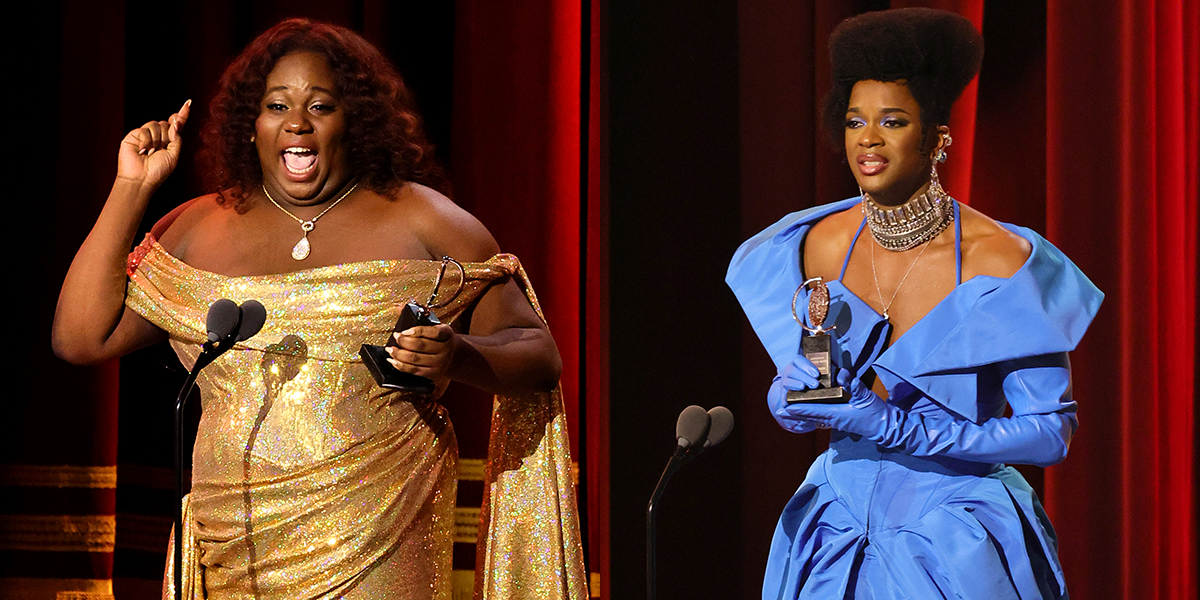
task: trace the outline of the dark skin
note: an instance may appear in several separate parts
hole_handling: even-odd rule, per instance
[[[926,134],[921,130],[920,109],[903,82],[883,82],[864,80],[853,87],[848,108],[845,135],[847,159],[860,186],[880,205],[897,206],[926,191],[932,157],[944,144],[949,128],[941,124]],[[955,227],[949,226],[930,242],[902,252],[890,252],[878,244],[867,229],[854,246],[842,283],[881,315],[890,300],[888,311],[893,328],[889,345],[894,343],[955,289]],[[1032,251],[1029,242],[967,205],[960,205],[962,226],[963,282],[979,275],[1008,278],[1020,269]],[[837,279],[863,215],[858,206],[822,219],[812,227],[804,243],[803,266],[805,278],[821,277],[826,281]],[[886,388],[877,379],[871,389],[886,399]],[[878,291],[872,271],[872,260],[878,279]]]
[[[303,235],[297,222],[269,202],[260,188],[248,195],[244,214],[216,202],[216,195],[202,196],[180,207],[163,221],[170,223],[159,241],[168,252],[195,268],[231,276],[273,274],[369,260],[432,260],[449,255],[463,262],[482,262],[500,251],[494,239],[482,224],[437,191],[410,182],[388,196],[359,187],[317,221],[309,236],[312,252],[303,262],[292,259],[290,249]],[[173,170],[182,147],[182,132],[190,105],[166,121],[152,122],[128,134],[120,149],[117,181],[94,229],[81,248],[65,280],[56,313],[53,343],[58,356],[75,363],[101,362],[164,339],[165,333],[124,306],[124,258],[151,194]],[[355,184],[358,178],[346,162],[343,116],[332,73],[322,56],[298,52],[281,58],[269,76],[255,135],[267,190],[285,209],[303,220],[315,217]],[[414,328],[397,335],[400,347],[391,351],[396,368],[436,380],[442,389],[451,378],[493,393],[510,394],[550,390],[561,375],[561,360],[552,337],[515,281],[508,277],[492,285],[456,326],[442,325]],[[316,157],[312,164],[283,160],[290,147]]]

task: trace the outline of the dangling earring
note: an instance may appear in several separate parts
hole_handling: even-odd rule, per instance
[[[940,157],[935,157],[931,162],[931,173],[929,191],[932,196],[936,197],[946,195],[945,190],[941,187],[937,169],[937,165]]]
[[[256,140],[256,136],[255,135],[253,135],[249,137],[249,142],[253,144]]]
[[[948,133],[944,137],[944,142],[932,158],[931,163],[931,178],[930,189],[936,195],[945,195],[945,190],[941,187],[937,169],[937,164],[946,162],[948,156],[945,149],[952,144],[952,138]]]

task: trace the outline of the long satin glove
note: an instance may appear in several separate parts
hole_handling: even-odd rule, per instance
[[[835,429],[865,437],[885,448],[919,456],[943,456],[979,462],[1003,462],[1050,466],[1064,460],[1072,436],[1077,427],[1074,403],[1071,399],[1069,367],[1064,353],[1060,358],[1064,366],[1057,366],[1058,354],[1034,358],[1045,360],[1021,365],[1014,361],[1004,373],[1003,388],[1013,411],[1013,416],[993,418],[978,424],[950,415],[931,417],[906,411],[884,401],[843,368],[838,375],[839,384],[849,389],[852,398],[847,405],[795,404],[783,408],[788,418],[809,422],[818,420]]]
[[[810,419],[790,413],[787,408],[786,396],[788,391],[800,391],[808,389],[815,389],[818,385],[819,370],[803,355],[797,355],[792,362],[785,366],[774,379],[768,394],[768,406],[772,415],[781,427],[795,433],[807,433],[824,426],[823,421]]]

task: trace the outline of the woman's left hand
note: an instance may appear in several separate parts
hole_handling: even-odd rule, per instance
[[[891,409],[898,410],[888,406],[881,398],[845,369],[841,369],[837,376],[837,381],[840,386],[847,388],[850,394],[850,400],[845,404],[796,403],[788,405],[783,409],[791,416],[820,422],[830,428],[874,439],[881,436],[889,427]]]
[[[988,419],[980,424],[948,414],[932,418],[905,410],[884,401],[846,370],[840,370],[837,379],[839,384],[849,390],[851,396],[847,404],[793,404],[786,407],[788,416],[821,422],[832,428],[871,440],[881,447],[915,456],[945,456],[978,462],[1007,462],[1050,466],[1063,460],[1076,427],[1075,404],[1070,398],[1069,369],[1052,365],[1041,368],[1026,368],[1011,374],[1004,385],[1009,397],[1019,402],[1013,416]],[[1043,413],[1029,413],[1022,392],[1030,390],[1057,390],[1061,396],[1056,402],[1042,402]]]
[[[448,324],[439,324],[424,326],[416,326],[394,334],[399,347],[388,346],[387,350],[390,356],[389,361],[397,370],[428,378],[436,381],[448,378],[450,369],[459,343],[458,335]]]

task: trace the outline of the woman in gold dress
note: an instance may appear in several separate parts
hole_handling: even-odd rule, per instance
[[[269,311],[265,328],[201,372],[203,413],[194,450],[192,490],[185,505],[184,596],[214,598],[449,598],[456,453],[454,432],[437,397],[451,379],[497,394],[481,527],[476,597],[581,598],[586,594],[558,381],[562,363],[517,258],[502,254],[484,226],[432,187],[440,178],[408,93],[398,75],[377,50],[353,32],[325,24],[290,19],[262,34],[228,67],[212,105],[213,123],[204,135],[206,157],[218,191],[189,201],[164,218],[127,257],[148,200],[178,163],[191,102],[167,119],[132,130],[120,144],[117,176],[109,198],[64,280],[54,324],[53,345],[60,357],[75,363],[98,363],[168,338],[186,365],[194,361],[206,336],[204,315],[214,299],[259,299]],[[445,255],[463,263],[461,291],[437,313],[443,323],[398,332],[390,360],[398,370],[434,379],[438,391],[427,396],[378,388],[356,354],[360,343],[385,344],[403,304],[429,299]],[[163,596],[172,592],[168,573]]]

